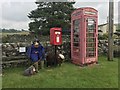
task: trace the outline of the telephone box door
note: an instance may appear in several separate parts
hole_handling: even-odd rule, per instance
[[[73,33],[72,34],[73,40],[71,46],[72,44],[72,53],[74,57],[71,58],[75,58],[73,62],[75,63],[80,63],[80,53],[81,55],[80,51],[81,53],[81,47],[80,49],[81,43],[81,38],[80,40],[81,35],[80,37],[81,29],[81,20],[82,20],[81,18],[74,20],[73,21]],[[79,61],[79,62],[78,62],[78,61]]]
[[[96,22],[96,18],[89,17],[87,18],[86,19],[86,63],[88,63],[96,61],[97,51],[97,32],[96,29],[97,31],[96,27],[97,29],[96,24],[97,26]]]

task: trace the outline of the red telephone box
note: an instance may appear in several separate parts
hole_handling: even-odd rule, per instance
[[[61,45],[62,43],[62,29],[60,28],[51,28],[50,31],[50,44],[55,45]]]
[[[73,63],[76,64],[81,65],[85,65],[91,63],[97,63],[98,55],[98,22],[97,24],[98,20],[98,14],[97,10],[93,9],[95,8],[85,7],[87,8],[80,8],[74,11],[71,15],[71,58]]]

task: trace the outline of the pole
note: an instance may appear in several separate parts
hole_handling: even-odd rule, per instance
[[[55,56],[54,61],[56,67],[57,65],[57,45],[55,45]]]
[[[114,12],[114,4],[113,0],[109,0],[109,24],[108,37],[108,59],[109,61],[113,60],[113,32],[114,18],[114,14],[113,16]]]

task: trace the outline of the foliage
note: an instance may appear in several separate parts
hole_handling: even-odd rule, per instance
[[[103,40],[103,36],[99,34],[98,37],[99,40]]]
[[[108,38],[108,34],[104,34],[102,35],[98,35],[98,39],[101,40],[107,40]]]
[[[117,32],[118,30],[120,33],[120,23],[116,25]]]
[[[103,39],[108,39],[108,34],[103,34]]]
[[[0,32],[5,33],[19,33],[24,31],[25,32],[27,31],[23,29],[22,30],[12,29],[6,29],[2,28],[4,29],[0,29]]]
[[[120,32],[120,29],[115,30],[118,32]]]
[[[70,23],[71,13],[74,9],[73,4],[76,2],[36,2],[37,6],[37,9],[31,11],[28,16],[32,21],[29,24],[29,29],[30,31],[34,31],[36,33],[47,35],[49,34],[49,29],[53,27],[62,27],[64,29],[68,29],[66,30],[70,29]]]
[[[108,34],[106,33],[107,34],[99,35],[98,34],[98,39],[101,40],[108,40]],[[118,36],[114,34],[113,35],[113,39],[119,38],[118,37]]]

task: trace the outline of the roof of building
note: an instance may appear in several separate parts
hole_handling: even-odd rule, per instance
[[[98,25],[98,27],[103,26],[108,24],[106,23],[104,24]]]
[[[108,24],[109,23],[106,23],[98,25],[98,27],[103,26]],[[120,24],[115,24],[113,25],[118,26]]]

